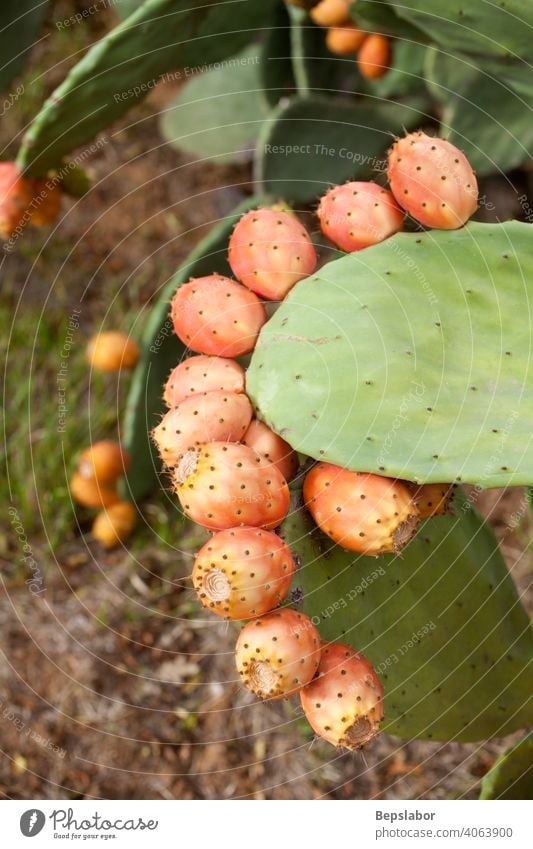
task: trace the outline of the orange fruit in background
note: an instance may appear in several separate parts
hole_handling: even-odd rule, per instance
[[[124,541],[130,536],[136,525],[138,520],[138,515],[135,506],[130,502],[120,501],[98,514],[95,519],[92,528],[92,536],[106,548],[112,548]]]
[[[87,346],[87,359],[92,368],[105,372],[112,372],[132,368],[137,364],[140,354],[138,345],[132,338],[121,332],[115,331],[110,331],[97,334],[90,340]]]
[[[378,34],[371,34],[366,38],[359,51],[357,59],[359,70],[363,77],[370,80],[378,79],[385,75],[390,68],[392,55],[391,44],[390,39],[385,36]]]
[[[349,20],[349,9],[351,4],[350,0],[322,0],[317,5],[312,8],[309,14],[314,23],[320,26],[329,27],[340,26]]]
[[[341,27],[334,27],[328,30],[326,38],[326,45],[331,52],[338,55],[347,55],[356,53],[366,39],[369,34],[359,29],[354,24]]]
[[[120,500],[118,493],[110,487],[102,486],[94,479],[89,479],[84,477],[77,471],[73,476],[70,483],[70,491],[74,500],[84,507],[95,508],[112,506]]]
[[[109,440],[101,440],[87,447],[81,454],[78,469],[79,473],[83,478],[94,479],[101,484],[113,483],[129,469],[131,459],[129,453],[116,442]]]

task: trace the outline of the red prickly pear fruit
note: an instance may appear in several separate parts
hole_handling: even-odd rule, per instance
[[[281,209],[262,208],[247,212],[237,223],[230,238],[228,258],[233,272],[239,281],[265,299],[274,300],[281,300],[296,283],[314,272],[317,262],[317,255],[309,235],[303,226],[294,215]]]
[[[249,426],[243,438],[242,442],[264,457],[267,461],[276,466],[286,480],[290,481],[295,475],[299,466],[298,456],[288,443],[261,421],[254,419]]]
[[[359,70],[362,76],[369,80],[374,80],[383,77],[390,69],[392,58],[392,52],[390,39],[384,35],[378,34],[370,34],[363,42],[358,52],[357,62]]]
[[[101,484],[115,483],[117,479],[128,471],[131,460],[129,453],[116,442],[109,440],[102,440],[94,443],[85,449],[80,456],[78,471],[82,477],[96,480]]]
[[[59,214],[61,205],[61,190],[53,180],[25,178],[15,162],[0,162],[0,238],[10,239],[18,228],[29,222],[37,226],[43,226],[54,222]]]
[[[185,398],[179,405],[166,413],[159,424],[152,432],[152,437],[157,446],[162,461],[170,468],[174,467],[186,452],[208,442],[237,442],[242,439],[251,421],[253,413],[249,399],[246,395],[219,391],[213,391]]]
[[[171,303],[171,314],[176,334],[190,349],[199,353],[224,357],[235,357],[251,352],[255,346],[258,334],[267,317],[265,310],[257,296],[244,287],[224,276],[217,274],[194,279],[179,287]]]
[[[454,491],[454,484],[442,483],[419,485],[411,483],[406,483],[411,492],[413,500],[418,508],[421,520],[437,516],[447,515],[450,511],[451,503],[453,499]]]
[[[241,631],[236,646],[236,665],[243,684],[257,696],[263,699],[277,699],[290,697],[311,681],[317,670],[320,660],[320,636],[312,621],[305,615],[288,608],[282,608],[246,624]]]
[[[349,9],[350,5],[350,0],[321,0],[310,10],[310,16],[314,23],[323,27],[334,27],[341,26],[350,20],[350,15]]]
[[[353,24],[349,24],[339,27],[333,27],[328,30],[326,37],[326,45],[330,52],[336,55],[349,55],[357,52],[369,34],[359,29]]]
[[[164,389],[164,401],[167,407],[171,408],[177,406],[187,397],[217,390],[235,393],[244,393],[245,379],[244,369],[234,360],[213,356],[197,355],[183,361],[171,371]]]
[[[375,670],[367,659],[347,645],[333,642],[323,648],[317,675],[300,693],[301,703],[306,717],[316,734],[335,746],[353,751],[368,743],[377,735],[383,716],[383,690]]]
[[[388,177],[391,189],[398,203],[413,217],[425,226],[438,229],[456,229],[462,227],[475,212],[478,204],[478,187],[475,175],[465,155],[448,141],[417,132],[396,141],[388,153]]]
[[[202,604],[218,615],[230,619],[248,619],[262,616],[282,603],[288,594],[295,569],[295,565],[290,551],[284,542],[274,533],[253,527],[241,527],[218,532],[202,547],[195,560],[192,576],[192,581]]]
[[[288,486],[281,473],[248,446],[233,443],[211,442],[185,454],[174,470],[173,479],[174,486],[184,512],[194,521],[211,530],[221,530],[243,525],[273,529],[284,520],[289,510],[290,498]]]
[[[17,165],[13,162],[0,162],[0,237],[8,239],[13,235],[18,226],[22,223],[31,203],[33,195],[30,181],[23,178]]]
[[[350,182],[332,188],[322,197],[317,212],[323,234],[342,250],[348,252],[354,252],[381,242],[402,229],[404,218],[404,214],[396,202],[391,192],[371,182]]]
[[[97,334],[88,342],[86,353],[87,359],[91,367],[98,371],[111,372],[132,368],[137,364],[140,354],[139,346],[132,338],[121,332],[115,331],[110,331]]]
[[[337,543],[350,551],[377,556],[384,553],[399,551],[413,535],[420,521],[418,509],[412,498],[408,488],[403,482],[390,478],[368,473],[353,472],[328,463],[318,463],[306,476],[303,489],[305,503],[318,527]]]

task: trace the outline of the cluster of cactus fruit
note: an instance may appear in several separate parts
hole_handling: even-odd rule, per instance
[[[321,0],[311,8],[309,14],[314,23],[327,29],[326,44],[329,50],[333,53],[340,56],[350,56],[356,54],[358,68],[361,74],[365,79],[374,80],[381,78],[387,73],[391,66],[392,56],[391,40],[386,35],[379,33],[370,33],[358,28],[350,14],[350,7],[354,5],[355,0]]]
[[[173,368],[163,389],[167,411],[151,433],[185,515],[214,534],[197,554],[191,578],[202,606],[229,620],[249,620],[242,629],[236,645],[236,664],[244,685],[262,699],[279,699],[300,693],[303,710],[316,733],[338,747],[356,749],[372,740],[383,717],[383,692],[377,673],[362,655],[342,643],[321,644],[317,628],[306,615],[285,606],[297,565],[289,549],[277,532],[290,508],[289,484],[299,472],[301,461],[288,443],[256,417],[246,391],[246,374],[235,358],[252,352],[267,316],[264,302],[280,302],[298,281],[315,273],[318,257],[307,230],[290,210],[281,205],[248,211],[237,223],[229,240],[228,261],[236,280],[217,274],[192,279],[180,286],[172,299],[171,316],[176,334],[193,354]],[[389,151],[388,172],[390,191],[374,183],[352,182],[330,189],[319,203],[318,218],[323,235],[343,251],[352,252],[377,244],[402,229],[406,212],[425,226],[442,229],[461,228],[478,206],[476,177],[462,153],[444,140],[416,133],[397,140]],[[447,513],[452,491],[448,483],[420,485],[320,462],[302,471],[304,501],[318,528],[348,551],[377,556],[403,549],[423,519]]]
[[[70,490],[72,497],[77,503],[86,508],[99,510],[92,525],[92,536],[106,548],[112,548],[124,541],[131,535],[137,523],[138,516],[135,504],[120,497],[117,483],[127,472],[131,464],[130,454],[118,443],[111,440],[101,440],[91,444],[80,455],[77,469],[70,481]],[[117,331],[100,332],[90,339],[87,346],[86,357],[91,368],[105,373],[110,373],[133,368],[139,359],[138,345],[127,335]]]

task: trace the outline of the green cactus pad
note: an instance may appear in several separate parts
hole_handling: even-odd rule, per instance
[[[463,150],[477,174],[481,176],[497,172],[506,172],[530,160],[533,155],[533,122],[531,118],[532,99],[527,103],[507,83],[501,83],[490,76],[480,73],[468,84],[449,99],[443,111],[441,121],[443,136]]]
[[[113,5],[113,11],[120,19],[124,19],[133,13],[143,4],[144,0],[114,0]]]
[[[533,394],[533,364],[530,333],[533,296],[533,228],[518,221],[495,225],[471,223],[461,230],[401,233],[380,244],[336,260],[296,286],[262,330],[248,373],[247,389],[263,419],[301,452],[354,470],[369,471],[421,482],[464,481],[483,488],[527,484],[533,480]]]
[[[381,98],[402,97],[421,90],[423,86],[423,70],[427,47],[411,40],[395,39],[392,44],[392,60],[391,67],[383,77],[367,84],[369,91]]]
[[[366,179],[385,166],[383,156],[394,135],[419,125],[427,104],[425,98],[412,98],[404,103],[378,102],[374,96],[362,97],[356,101],[315,96],[293,98],[273,111],[263,128],[257,147],[255,176],[261,191],[282,195],[290,201],[310,201],[324,193],[331,184],[337,184],[349,179]]]
[[[21,71],[32,47],[37,38],[41,25],[48,10],[49,3],[45,0],[41,3],[34,0],[3,0],[0,15],[0,92],[4,91],[10,83]]]
[[[490,528],[484,524],[464,494],[456,490],[455,515],[425,521],[417,535],[399,556],[388,555],[377,558],[357,555],[342,550],[315,529],[307,511],[301,506],[298,493],[293,494],[292,511],[282,527],[282,534],[301,564],[293,583],[298,595],[303,594],[302,610],[312,618],[324,640],[346,642],[364,653],[376,668],[385,690],[385,731],[405,739],[426,738],[437,740],[473,741],[506,734],[533,722],[533,701],[530,684],[533,655],[533,639],[528,620]]]
[[[218,164],[250,159],[261,124],[268,112],[267,103],[262,91],[259,58],[257,47],[252,45],[219,67],[190,80],[162,114],[160,126],[163,137],[175,148],[201,158],[213,157]]]
[[[531,800],[533,796],[533,733],[529,733],[500,757],[483,779],[481,787],[480,800]]]
[[[463,150],[478,175],[484,175],[500,171],[508,171],[531,158],[533,146],[533,127],[530,117],[533,100],[533,90],[530,66],[523,64],[507,69],[510,79],[490,71],[486,64],[466,56],[452,55],[434,48],[428,48],[425,61],[426,82],[430,91],[444,106],[441,119],[441,135]]]
[[[442,103],[446,103],[455,93],[463,89],[469,82],[477,77],[478,71],[475,63],[470,57],[460,56],[442,51],[435,47],[427,47],[423,68],[426,85],[432,96]]]
[[[157,423],[165,408],[162,400],[163,388],[170,371],[184,357],[186,349],[174,332],[170,315],[170,301],[178,287],[192,277],[208,275],[215,272],[231,276],[231,271],[227,262],[227,249],[229,237],[237,219],[250,208],[271,203],[273,198],[256,197],[245,201],[220,223],[202,240],[182,266],[162,290],[153,308],[141,342],[141,359],[134,373],[127,402],[122,432],[123,443],[133,458],[131,468],[123,484],[123,492],[130,499],[136,501],[142,499],[157,487],[161,464],[149,433]]]
[[[264,95],[271,108],[278,105],[280,99],[294,93],[295,85],[291,56],[291,25],[287,8],[281,3],[275,10],[271,27],[262,41],[260,70]]]
[[[356,65],[352,56],[346,57],[333,56],[326,46],[326,30],[314,24],[303,9],[289,7],[291,23],[290,35],[292,68],[297,89],[300,97],[308,97],[314,92],[342,92],[351,93],[355,91],[357,78]]]
[[[428,42],[428,36],[420,29],[399,17],[394,3],[387,0],[357,0],[357,4],[353,4],[351,8],[351,15],[354,21],[360,28],[370,32],[375,32],[421,42]]]
[[[533,4],[517,0],[506,0],[498,3],[487,0],[447,0],[444,6],[442,0],[404,0],[394,4],[399,16],[424,32],[439,45],[453,52],[458,51],[475,55],[485,55],[499,58],[503,63],[517,59],[527,59],[533,57],[533,41],[531,34],[533,23]]]
[[[87,142],[121,116],[153,88],[161,74],[178,68],[197,67],[212,64],[234,54],[259,35],[270,20],[275,0],[239,3],[239,15],[228,15],[227,4],[222,2],[207,5],[201,0],[147,0],[142,6],[93,47],[73,69],[44,105],[26,134],[17,159],[19,165],[32,175],[44,174],[75,148]]]

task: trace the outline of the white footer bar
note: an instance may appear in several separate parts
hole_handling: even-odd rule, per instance
[[[150,847],[179,849],[183,846],[205,849],[290,849],[341,846],[345,849],[366,849],[370,846],[418,849],[445,847],[464,849],[471,847],[516,847],[523,849],[533,845],[529,803],[516,801],[483,802],[475,801],[401,802],[345,801],[135,801],[46,801],[5,801],[1,803],[1,845],[7,849],[22,846],[37,849],[73,844],[120,847]]]

